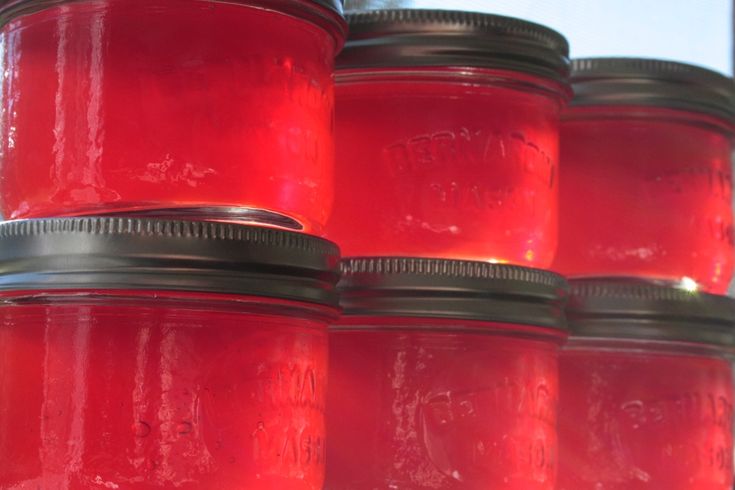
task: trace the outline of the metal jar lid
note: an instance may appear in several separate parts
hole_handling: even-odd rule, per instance
[[[570,296],[567,308],[567,315],[572,335],[582,337],[691,342],[724,346],[735,346],[735,299],[729,297],[689,291],[648,282],[625,279],[580,279],[570,281]]]
[[[428,66],[447,67],[478,67],[518,71],[549,78],[566,83],[569,69],[569,48],[566,39],[560,34],[543,26],[513,18],[470,12],[438,10],[416,10],[400,9],[348,13],[347,18],[350,28],[350,33],[344,50],[337,60],[337,69],[424,67]]]
[[[571,79],[575,95],[572,101],[572,106],[593,106],[606,105],[629,106],[649,106],[698,112],[724,119],[729,122],[735,122],[735,81],[714,71],[687,64],[651,59],[627,58],[590,58],[573,60]]]
[[[342,260],[342,281],[337,285],[342,295],[341,303],[345,315],[419,317],[476,320],[539,326],[564,329],[563,304],[566,297],[566,281],[560,276],[550,272],[516,266],[469,261],[420,258],[406,258],[388,257],[366,258],[357,257]]]
[[[337,307],[338,301],[335,286],[338,279],[339,258],[337,245],[322,239],[297,233],[267,228],[212,222],[146,219],[115,217],[83,217],[15,221],[0,223],[0,291],[29,291],[83,289],[106,290],[116,289],[206,292],[271,297]]]
[[[211,3],[218,3],[241,4],[245,6],[254,6],[289,13],[323,26],[337,29],[339,34],[336,39],[338,50],[342,47],[347,32],[347,28],[343,13],[343,0],[215,0]],[[30,14],[50,7],[82,1],[84,0],[0,0],[0,26],[20,16]],[[172,8],[176,8],[175,0],[172,4]]]

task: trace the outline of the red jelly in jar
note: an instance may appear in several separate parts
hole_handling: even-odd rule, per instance
[[[339,243],[345,255],[436,257],[507,262],[540,267],[550,266],[557,243],[557,165],[559,116],[570,91],[566,83],[568,46],[564,38],[552,30],[515,19],[475,13],[422,10],[396,10],[359,13],[348,16],[351,35],[337,64],[336,159],[335,205],[326,234]]]
[[[560,357],[559,466],[559,490],[731,490],[733,486],[733,380],[730,355],[735,344],[735,299],[632,281],[590,280],[573,281],[568,314],[572,336]]]
[[[264,228],[196,222],[107,218],[69,218],[0,224],[0,489],[177,489],[322,490],[325,465],[325,393],[327,370],[327,324],[336,318],[337,249],[333,244],[313,237]]]
[[[91,0],[71,1],[15,0],[0,6],[3,81],[0,91],[0,207],[6,219],[118,213],[259,222],[319,234],[331,208],[333,179],[333,58],[343,43],[345,27],[339,0]]]
[[[557,457],[558,351],[565,337],[561,306],[566,284],[561,277],[539,270],[479,262],[409,258],[355,258],[344,261],[341,287],[344,316],[330,331],[329,389],[327,407],[328,456],[326,490],[455,489],[555,490]]]
[[[734,264],[731,159],[735,118],[735,83],[725,76],[694,66],[654,60],[604,58],[575,60],[572,77],[576,97],[563,117],[561,134],[560,209],[560,243],[553,269],[570,276],[626,276],[696,284],[711,292],[724,294],[732,277]]]

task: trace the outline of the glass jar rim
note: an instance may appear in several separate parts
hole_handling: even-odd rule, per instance
[[[572,96],[571,88],[566,84],[550,79],[516,71],[484,67],[456,66],[417,66],[415,67],[385,68],[354,68],[337,70],[335,74],[335,80],[337,88],[354,84],[388,82],[392,83],[403,82],[407,84],[424,83],[459,84],[475,87],[497,88],[497,87],[536,92],[557,99],[565,107]]]
[[[92,306],[99,305],[130,306],[148,308],[166,308],[185,309],[195,311],[212,311],[261,314],[316,320],[331,324],[339,319],[339,309],[332,306],[264,296],[171,290],[87,289],[62,289],[0,291],[0,306],[30,306],[34,305],[71,306]]]

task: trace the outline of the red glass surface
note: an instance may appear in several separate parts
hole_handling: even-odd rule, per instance
[[[513,325],[439,320],[355,318],[343,320],[342,328],[356,327],[360,329],[330,331],[330,386],[327,405],[327,428],[329,436],[326,490],[506,489],[513,490],[553,490],[555,486],[557,451],[556,419],[558,390],[557,365],[558,337],[533,337],[537,329]]]
[[[185,300],[164,300],[165,293],[95,299],[87,295],[43,298],[1,305],[0,317],[0,489],[183,489],[322,490],[325,457],[324,416],[327,352],[326,324],[323,318],[286,302],[257,299],[250,301],[191,295]]]
[[[540,267],[550,266],[557,243],[557,184],[558,120],[563,98],[563,90],[550,82],[517,73],[475,69],[436,68],[406,72],[345,72],[338,74],[336,126],[337,167],[334,210],[326,234],[340,245],[346,256],[413,256],[498,261]]]
[[[695,114],[652,108],[611,107],[607,108],[576,108],[567,113],[561,129],[560,212],[559,250],[553,268],[569,276],[632,276],[679,282],[685,277],[692,279],[709,292],[724,293],[732,277],[734,265],[731,155],[733,148],[731,131],[716,120]]]
[[[333,169],[333,59],[339,34],[278,10],[287,6],[303,15],[317,7],[308,0],[246,0],[229,2],[192,0],[90,0],[62,2],[9,22],[1,31],[3,80],[0,120],[0,205],[6,219],[189,208],[207,216],[280,223],[318,234],[331,208]],[[236,208],[234,218],[226,212],[228,207]]]
[[[714,353],[688,352],[686,348],[655,351],[644,344],[615,347],[599,343],[566,349],[560,358],[560,425],[559,490],[731,490],[733,486],[733,446],[732,427],[733,405],[733,381],[729,362]]]

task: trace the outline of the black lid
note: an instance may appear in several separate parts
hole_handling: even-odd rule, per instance
[[[273,229],[224,223],[108,217],[84,217],[0,222],[0,291],[14,291],[74,289],[131,289],[223,293],[262,296],[337,306],[338,301],[335,288],[338,277],[339,260],[337,246],[325,240],[297,233]]]
[[[657,340],[691,342],[730,346],[735,345],[735,299],[727,297],[660,285],[648,282],[625,279],[579,279],[570,281],[571,288],[567,311],[570,329],[573,335],[584,337],[599,337],[619,339]]]
[[[562,35],[544,26],[512,18],[480,13],[440,10],[382,10],[348,13],[347,18],[350,28],[350,33],[344,50],[337,60],[337,69],[443,66],[480,67],[519,71],[550,78],[566,83],[569,68],[568,43]]]
[[[248,6],[252,4],[275,10],[281,10],[298,16],[320,25],[336,28],[340,34],[336,40],[338,49],[342,46],[347,33],[347,29],[343,14],[343,0],[249,0],[245,3],[241,0],[215,0],[227,3],[243,3]],[[44,9],[64,4],[82,1],[83,0],[0,0],[0,26],[22,15],[30,14]]]
[[[687,64],[651,59],[627,58],[589,58],[573,60],[571,79],[575,95],[572,101],[572,106],[621,105],[634,105],[651,106],[699,112],[721,118],[731,122],[735,121],[735,80],[710,70]]]
[[[388,257],[366,258],[355,257],[342,260],[343,277],[338,287],[342,295],[341,304],[346,315],[426,317],[477,320],[561,328],[565,328],[562,308],[566,293],[566,281],[560,276],[550,272],[516,266],[469,261],[420,258],[406,258]]]

